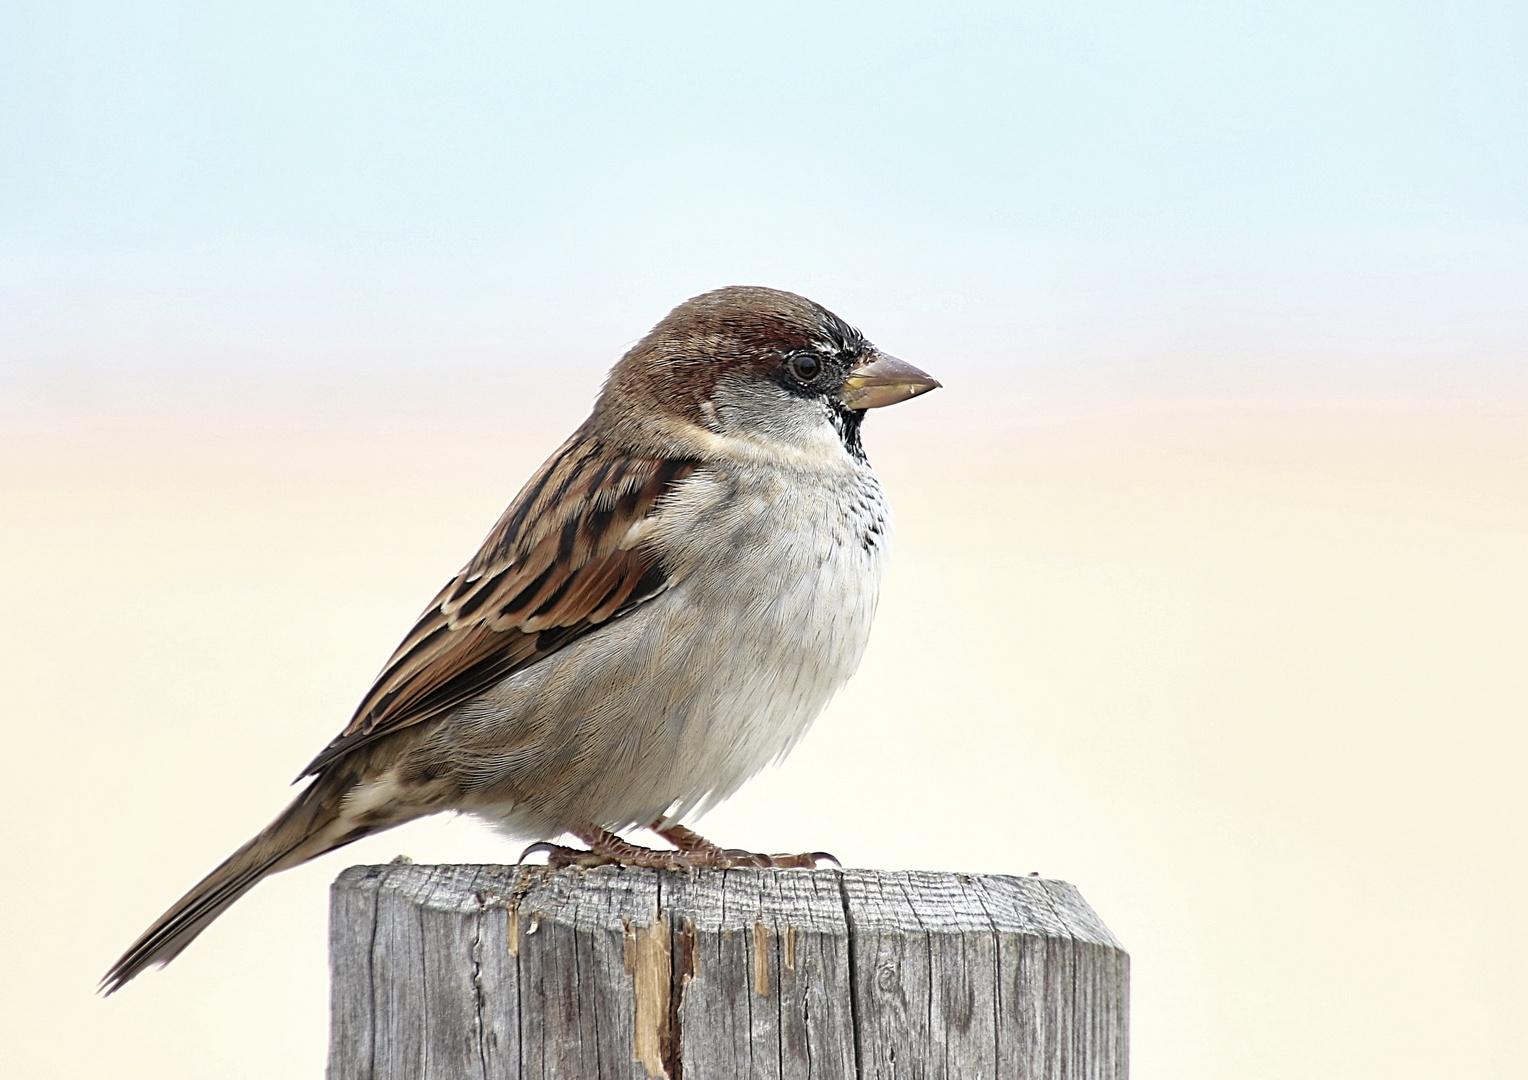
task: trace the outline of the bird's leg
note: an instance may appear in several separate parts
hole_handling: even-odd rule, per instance
[[[682,825],[664,827],[658,822],[651,826],[653,831],[674,845],[686,858],[690,865],[727,868],[735,867],[786,868],[815,868],[820,860],[827,860],[840,865],[837,858],[826,852],[769,855],[738,849],[725,849]]]
[[[681,825],[675,825],[664,828],[659,821],[650,827],[652,831],[675,846],[679,851],[690,857],[696,865],[716,866],[726,856],[723,848],[697,833]]]

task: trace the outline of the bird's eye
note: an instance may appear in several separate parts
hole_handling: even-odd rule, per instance
[[[788,362],[788,367],[792,375],[802,382],[809,383],[820,373],[822,366],[818,359],[810,354],[800,354],[791,358]]]

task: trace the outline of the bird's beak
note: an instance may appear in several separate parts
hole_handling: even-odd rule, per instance
[[[840,398],[849,409],[861,410],[891,405],[925,393],[941,386],[939,382],[910,364],[884,353],[876,353],[870,360],[852,369],[840,392]]]

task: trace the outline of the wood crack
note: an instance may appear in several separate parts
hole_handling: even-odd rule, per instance
[[[857,952],[857,933],[844,873],[840,871],[834,871],[838,884],[846,930],[845,935],[848,966],[847,981],[850,1025],[853,1033],[853,1063],[855,1080],[864,1080],[864,1058],[862,1012],[859,987],[860,971]]]
[[[474,1025],[480,1070],[483,1080],[488,1078],[485,1002],[482,971],[482,922],[485,912],[482,897],[478,896],[478,910],[471,915],[473,932],[469,952],[471,967],[471,982],[473,994]]]

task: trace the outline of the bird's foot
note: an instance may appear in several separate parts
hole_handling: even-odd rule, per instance
[[[815,869],[820,861],[829,861],[841,867],[841,862],[828,852],[814,852],[798,854],[762,854],[739,849],[725,849],[683,826],[676,825],[665,828],[654,825],[653,831],[674,845],[685,857],[691,866],[727,868],[739,867]]]
[[[633,866],[669,870],[689,869],[693,864],[682,851],[656,850],[633,844],[606,830],[592,829],[585,831],[578,831],[573,834],[590,846],[588,851],[545,842],[530,845],[521,855],[521,861],[533,853],[546,853],[549,865],[554,868],[576,866],[585,868],[606,865]]]
[[[655,823],[651,830],[672,844],[696,865],[716,866],[725,853],[723,848],[697,833],[681,825],[674,825],[664,829]]]
[[[554,869],[558,869],[571,866],[590,867],[613,864],[616,860],[591,851],[573,848],[542,841],[530,845],[522,852],[518,861],[522,865],[532,854],[543,853],[547,854],[547,865]]]
[[[688,869],[695,865],[683,851],[657,850],[636,845],[606,830],[593,830],[576,833],[578,837],[590,846],[591,851],[621,865],[671,870]]]
[[[594,829],[575,832],[576,836],[590,846],[587,851],[546,842],[533,843],[521,853],[520,862],[535,853],[545,853],[552,868],[618,865],[670,870],[683,870],[696,867],[719,868],[816,868],[823,860],[842,866],[835,856],[822,851],[796,854],[766,854],[737,849],[725,849],[685,827],[678,825],[665,828],[654,827],[653,831],[674,845],[674,851],[651,849],[634,844],[606,830]]]

